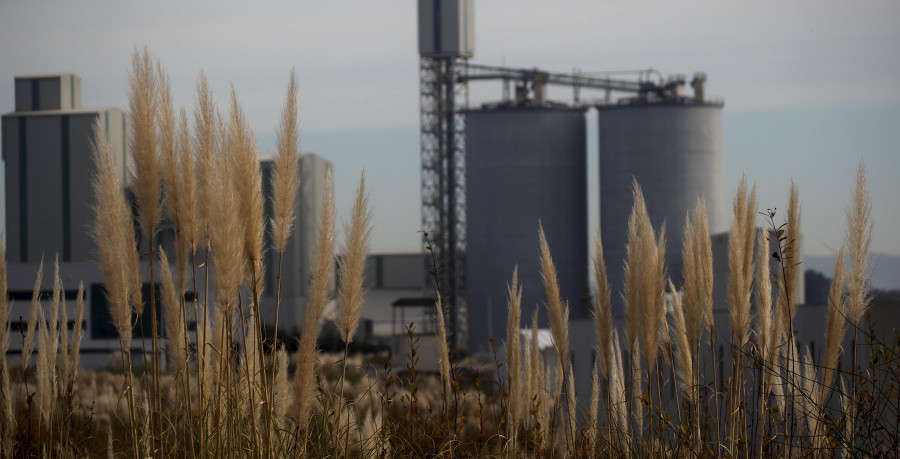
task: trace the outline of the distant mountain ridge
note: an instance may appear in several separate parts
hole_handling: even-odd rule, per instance
[[[896,255],[883,253],[872,253],[874,267],[872,278],[872,287],[883,290],[896,290],[900,289],[900,255]],[[833,278],[834,256],[830,255],[807,255],[804,260],[803,270],[811,269],[822,273],[829,278]]]

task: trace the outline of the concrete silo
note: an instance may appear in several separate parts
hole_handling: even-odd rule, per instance
[[[679,286],[681,282],[681,253],[685,214],[695,208],[698,197],[703,196],[707,204],[710,232],[723,230],[722,147],[722,104],[686,99],[679,100],[651,102],[636,100],[598,107],[600,171],[600,225],[608,274],[613,293],[613,304],[621,307],[620,293],[623,283],[623,263],[626,254],[627,222],[632,206],[632,177],[636,178],[642,188],[651,220],[656,230],[665,220],[668,234],[666,261],[669,275]]]
[[[539,269],[538,221],[542,222],[559,275],[562,297],[569,302],[573,317],[579,317],[587,290],[588,251],[587,244],[587,188],[585,111],[580,108],[534,106],[530,107],[500,107],[466,111],[467,185],[467,297],[469,312],[469,351],[474,352],[489,350],[489,337],[498,345],[505,339],[507,315],[507,289],[514,267],[518,264],[520,284],[523,288],[522,320],[528,324],[533,313],[545,300]],[[541,306],[541,324],[546,327],[546,315]]]

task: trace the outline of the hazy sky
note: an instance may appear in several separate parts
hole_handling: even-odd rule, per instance
[[[724,97],[724,186],[732,194],[742,173],[758,185],[760,207],[783,207],[791,179],[798,184],[802,203],[806,253],[831,254],[840,242],[856,164],[863,157],[868,167],[875,225],[873,250],[900,254],[900,179],[900,3],[891,1],[797,1],[787,2],[655,1],[582,1],[492,0],[476,2],[476,63],[568,71],[576,67],[585,72],[654,68],[665,74],[707,72],[709,95]],[[375,217],[373,251],[417,251],[420,220],[416,2],[412,1],[309,1],[225,2],[2,1],[0,12],[0,112],[13,111],[13,76],[40,73],[75,73],[83,79],[83,106],[127,106],[127,77],[132,49],[145,46],[161,60],[171,77],[176,104],[192,107],[196,78],[203,68],[219,101],[226,100],[230,84],[236,88],[263,152],[271,151],[289,72],[296,67],[300,82],[301,149],[322,155],[335,164],[338,215],[347,215],[360,169],[367,169]],[[595,231],[598,211],[596,195],[596,134],[589,140],[591,234]],[[476,99],[500,98],[499,85],[472,89]],[[565,89],[550,95],[568,96]]]

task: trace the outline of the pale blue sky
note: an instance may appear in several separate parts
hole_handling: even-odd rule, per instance
[[[880,1],[723,2],[719,1],[584,1],[493,0],[476,2],[476,55],[472,62],[568,71],[576,67],[586,72],[654,67],[665,74],[705,71],[709,76],[708,94],[724,97],[724,186],[730,195],[743,172],[758,185],[760,207],[783,207],[791,179],[799,185],[807,254],[830,254],[839,245],[844,226],[843,208],[848,201],[857,161],[864,157],[869,170],[875,226],[873,250],[900,255],[900,216],[896,202],[900,187],[900,2]],[[296,67],[300,81],[301,148],[324,156],[335,164],[338,211],[346,215],[360,169],[367,168],[375,217],[373,251],[409,251],[418,249],[419,209],[418,97],[415,2],[411,1],[310,1],[222,2],[3,1],[0,10],[0,112],[11,112],[14,75],[73,72],[83,79],[83,105],[127,107],[127,75],[134,46],[148,46],[170,73],[176,103],[192,107],[196,77],[204,68],[217,100],[225,100],[230,83],[237,89],[263,152],[271,149],[289,71]],[[592,235],[597,221],[595,137],[589,143]],[[472,90],[475,100],[500,98],[499,87],[489,85]]]

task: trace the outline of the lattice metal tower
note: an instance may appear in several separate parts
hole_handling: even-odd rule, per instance
[[[465,300],[465,268],[466,240],[464,120],[460,109],[467,96],[467,85],[461,73],[465,71],[467,60],[473,55],[474,41],[474,0],[419,0],[420,106],[420,125],[422,173],[422,229],[427,232],[439,264],[440,285],[445,306],[448,313],[447,324],[452,332],[452,345],[454,349],[461,349],[467,341],[467,312]]]

